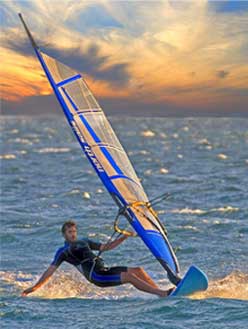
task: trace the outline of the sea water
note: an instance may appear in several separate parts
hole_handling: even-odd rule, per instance
[[[1,328],[37,329],[42,328],[113,328],[123,329],[140,328],[224,328],[246,328],[248,321],[248,201],[248,120],[241,118],[124,118],[112,117],[110,120],[121,142],[125,148],[150,199],[166,192],[171,196],[155,207],[161,220],[167,228],[169,240],[176,251],[182,275],[192,263],[203,269],[209,277],[209,290],[187,298],[161,298],[141,292],[128,285],[105,289],[96,287],[86,281],[77,270],[65,263],[61,266],[47,284],[26,298],[19,296],[24,289],[34,284],[53,259],[56,249],[64,244],[60,231],[61,224],[70,218],[78,222],[79,237],[88,237],[96,241],[107,242],[113,231],[113,223],[117,209],[104,187],[86,159],[63,117],[1,117],[1,270],[0,301]],[[164,271],[139,238],[130,238],[117,248],[104,254],[106,265],[142,266],[163,289],[171,286]],[[124,218],[121,224],[126,227]]]

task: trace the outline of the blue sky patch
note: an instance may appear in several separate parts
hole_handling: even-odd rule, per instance
[[[87,8],[83,10],[83,12],[79,14],[76,21],[71,21],[67,22],[67,27],[71,27],[80,32],[82,32],[93,29],[98,28],[122,28],[122,25],[112,17],[104,7],[98,4],[99,5],[91,5]]]
[[[229,13],[238,12],[243,12],[248,11],[248,1],[244,1],[232,0],[212,1],[210,0],[208,6],[215,11],[219,13],[223,12],[231,12]]]

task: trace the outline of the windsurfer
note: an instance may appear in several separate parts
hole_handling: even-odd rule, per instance
[[[67,262],[73,265],[84,275],[87,280],[96,285],[102,287],[116,286],[128,283],[132,284],[136,288],[142,291],[156,295],[160,297],[164,297],[169,295],[173,289],[165,290],[160,289],[148,274],[140,267],[135,268],[122,266],[112,267],[106,267],[102,259],[96,256],[91,250],[105,251],[114,249],[124,241],[127,237],[123,236],[107,244],[100,243],[87,239],[77,240],[77,227],[75,222],[71,221],[66,221],[62,227],[62,233],[65,239],[65,243],[63,247],[58,249],[51,264],[35,285],[23,291],[22,296],[25,296],[33,292],[44,284],[46,283],[63,261]]]

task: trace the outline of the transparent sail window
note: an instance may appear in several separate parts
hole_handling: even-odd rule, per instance
[[[137,201],[148,202],[147,197],[142,187],[140,187],[135,183],[127,179],[120,178],[112,180],[112,182],[126,201],[128,202],[126,203],[132,203]]]
[[[82,78],[67,84],[65,87],[66,92],[69,94],[73,101],[79,111],[82,110],[88,109],[89,110],[97,109],[101,110],[100,109],[99,105],[87,86],[84,80]]]
[[[51,73],[56,84],[77,74],[79,74],[78,73],[67,66],[63,64],[51,57],[43,53],[41,53],[43,58]]]

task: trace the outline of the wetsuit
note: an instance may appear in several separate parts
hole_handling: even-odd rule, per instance
[[[105,267],[103,260],[95,255],[91,250],[100,250],[101,243],[94,242],[88,239],[82,239],[71,243],[65,242],[64,246],[58,249],[52,262],[51,265],[58,267],[64,261],[65,261],[73,265],[85,276],[87,280],[93,283],[98,286],[104,287],[120,285],[121,284],[121,272],[126,272],[128,268],[124,266],[112,267]]]

